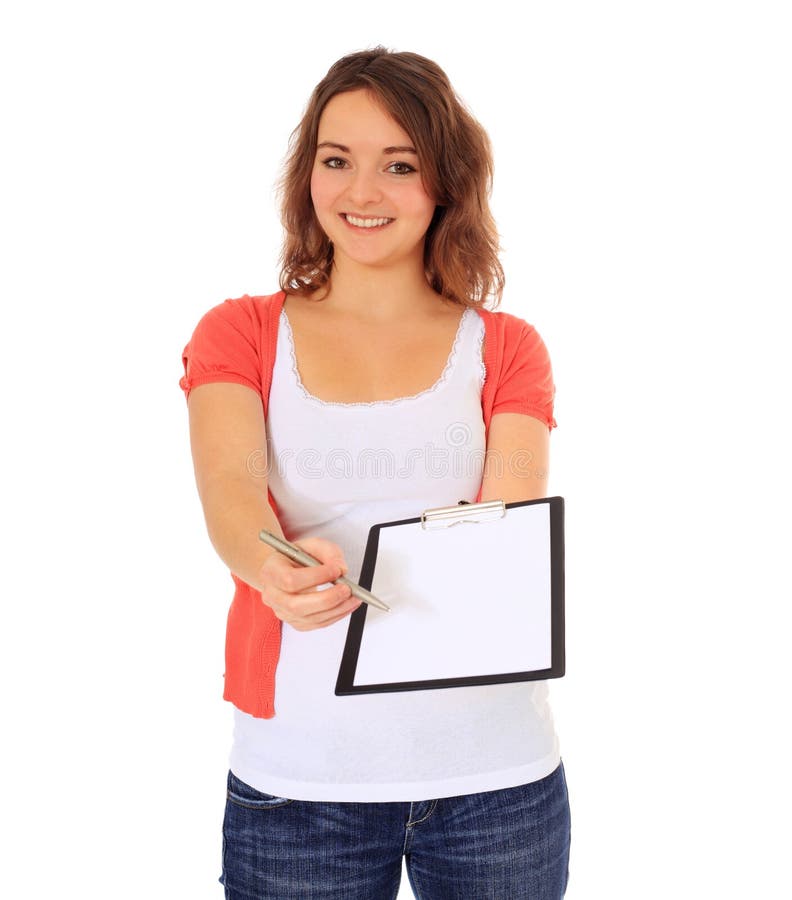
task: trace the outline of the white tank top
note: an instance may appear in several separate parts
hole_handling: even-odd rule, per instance
[[[262,792],[308,801],[416,801],[511,787],[544,777],[558,767],[560,756],[544,681],[338,697],[334,694],[349,618],[326,628],[300,633],[284,623],[276,678],[274,719],[258,719],[236,709],[230,766],[235,775]],[[474,309],[464,311],[445,369],[436,384],[417,395],[393,400],[351,404],[320,401],[307,392],[300,380],[287,312],[281,311],[268,414],[269,486],[279,510],[279,520],[288,539],[317,535],[336,542],[343,550],[351,579],[359,576],[370,525],[419,515],[424,509],[476,500],[483,472],[485,437],[480,398],[485,374],[481,352],[485,325]]]

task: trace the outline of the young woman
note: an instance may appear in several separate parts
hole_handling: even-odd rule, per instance
[[[500,300],[503,278],[488,200],[492,168],[488,136],[460,103],[441,68],[419,55],[376,48],[339,59],[316,88],[292,142],[281,187],[285,237],[279,293],[228,300],[208,311],[182,354],[196,480],[212,544],[232,572],[236,590],[227,620],[225,694],[236,710],[223,837],[223,882],[227,898],[395,898],[404,855],[415,895],[422,898],[561,898],[567,883],[570,823],[565,777],[543,682],[337,697],[334,691],[349,615],[360,604],[343,585],[327,586],[343,572],[357,579],[370,525],[414,516],[426,508],[487,499],[521,500],[544,497],[554,391],[549,358],[536,329],[512,315],[483,308]],[[286,536],[323,562],[316,568],[301,568],[257,540],[261,528]],[[442,466],[444,460],[464,454],[467,465]],[[489,565],[470,558],[460,565]]]

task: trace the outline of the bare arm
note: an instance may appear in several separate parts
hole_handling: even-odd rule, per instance
[[[517,413],[500,413],[493,416],[490,423],[481,498],[482,501],[501,499],[507,502],[543,498],[546,494],[549,459],[549,431],[547,425],[534,417]]]
[[[237,577],[262,593],[262,601],[271,607],[277,616],[300,630],[328,626],[360,605],[344,585],[316,592],[316,586],[335,580],[346,567],[341,549],[333,543],[320,538],[306,538],[298,544],[326,564],[309,569],[296,565],[258,540],[258,533],[263,527],[283,537],[283,531],[269,503],[267,488],[266,426],[260,397],[250,388],[235,383],[212,383],[194,387],[188,400],[191,446],[197,487],[211,543],[220,557]]]

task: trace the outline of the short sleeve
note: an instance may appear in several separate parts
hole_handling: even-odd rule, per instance
[[[262,387],[261,342],[261,326],[247,298],[227,300],[209,310],[199,321],[182,354],[184,374],[178,382],[187,399],[192,388],[211,382],[232,382],[248,386],[261,393]]]
[[[534,327],[521,321],[518,335],[511,345],[504,348],[503,366],[493,401],[492,415],[507,412],[514,412],[532,416],[542,421],[552,430],[557,424],[553,414],[555,389],[550,358],[544,342]]]

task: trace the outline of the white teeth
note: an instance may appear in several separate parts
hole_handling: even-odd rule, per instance
[[[392,219],[387,218],[364,219],[353,217],[345,213],[345,217],[349,223],[358,227],[369,228],[384,225],[392,221]]]

